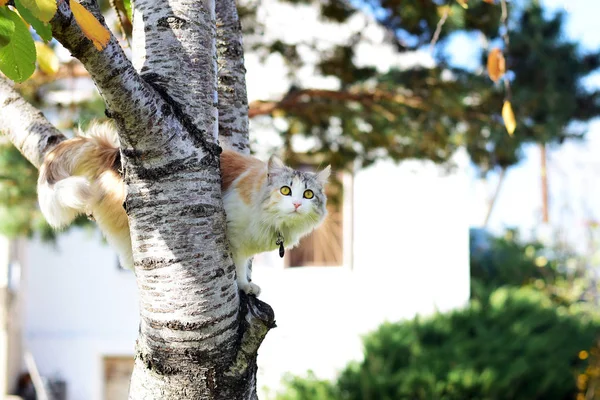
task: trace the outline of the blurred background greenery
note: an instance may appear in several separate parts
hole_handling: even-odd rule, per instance
[[[275,397],[280,400],[342,399],[346,400],[437,399],[459,400],[470,399],[595,399],[600,369],[598,341],[600,330],[600,318],[596,278],[585,267],[585,260],[560,248],[549,248],[535,242],[522,242],[512,230],[503,237],[492,237],[481,231],[473,230],[471,236],[471,301],[466,308],[449,313],[395,323],[386,323],[364,338],[364,361],[350,363],[333,382],[322,380],[310,373],[303,377],[288,376],[284,384],[285,388]]]

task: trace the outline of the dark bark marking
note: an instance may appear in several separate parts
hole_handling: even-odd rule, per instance
[[[228,297],[227,296],[226,302],[232,301],[236,296],[238,294],[234,293],[232,294]]]
[[[218,165],[218,161],[217,161],[222,150],[220,146],[216,143],[209,142],[207,139],[207,132],[197,127],[189,116],[183,112],[180,104],[171,97],[160,83],[163,79],[161,76],[155,73],[147,73],[142,75],[142,78],[150,85],[151,85],[170,107],[173,113],[186,129],[195,145],[200,148],[209,155],[212,159],[208,165]]]
[[[149,259],[145,258],[140,262],[135,263],[135,269],[148,270],[153,270],[161,268],[167,267],[174,263],[177,260],[171,259],[161,258],[157,258]],[[128,209],[130,209],[132,205],[128,204]]]
[[[117,77],[119,77],[125,73],[129,70],[129,66],[124,66],[120,67],[116,67],[111,70],[111,73],[105,76],[105,81],[110,81]]]
[[[41,154],[44,154],[55,146],[59,143],[66,139],[65,138],[65,137],[61,135],[52,135],[47,138],[46,143],[42,150]]]
[[[145,336],[153,341],[162,348],[165,342],[174,343],[189,343],[194,342],[187,338],[178,336],[176,337],[171,336],[167,340],[162,332],[159,336],[146,333]],[[203,335],[198,340],[198,342],[203,341],[214,338],[220,336],[226,332],[236,329],[238,324],[237,320],[233,320],[231,323],[209,334]],[[191,330],[186,330],[184,329],[180,332],[190,332]],[[156,347],[153,351],[157,351]]]
[[[164,363],[161,361],[167,358],[165,357],[160,357],[156,355],[151,354],[147,354],[143,352],[138,348],[136,352],[136,358],[140,360],[144,364],[146,368],[160,375],[173,375],[181,373],[181,370],[173,365],[168,365],[171,363]]]
[[[89,39],[85,38],[86,39],[80,39],[77,44],[70,49],[70,52],[73,57],[78,59],[81,60],[86,52],[89,48],[89,42],[88,44]],[[70,20],[72,19],[70,17],[69,20],[64,24],[71,24],[75,22]]]
[[[141,150],[126,148],[121,147],[121,151],[123,155],[127,158],[131,159],[135,159],[139,158],[144,154]]]
[[[163,104],[161,107],[161,111],[164,117],[169,117],[172,113],[171,106],[170,108],[168,104]]]
[[[160,167],[150,168],[146,168],[140,165],[136,165],[132,172],[136,175],[138,179],[148,181],[157,181],[163,178],[174,174],[181,171],[190,171],[199,170],[198,163],[195,158],[190,158],[186,159],[179,159],[168,163]]]
[[[208,321],[198,322],[189,322],[183,323],[177,320],[167,321],[152,320],[148,318],[145,319],[149,326],[155,329],[160,329],[165,328],[176,331],[181,331],[185,332],[198,331],[214,325],[230,318],[237,313],[237,310],[233,310],[233,311],[229,313]],[[198,313],[199,316],[202,313]]]
[[[168,17],[164,17],[159,19],[157,23],[157,26],[161,28],[170,29],[182,29],[187,24],[187,20],[174,16],[170,16]]]
[[[15,102],[19,99],[15,97],[9,97],[3,102],[2,107],[7,106],[14,102]]]
[[[183,207],[182,211],[178,214],[181,216],[192,216],[198,218],[203,218],[208,217],[214,215],[217,211],[217,207],[213,206],[209,204],[194,204],[196,205],[191,205]]]
[[[184,349],[184,354],[186,358],[195,364],[204,365],[208,365],[212,364],[211,360],[214,356],[214,352],[199,350],[195,348]]]

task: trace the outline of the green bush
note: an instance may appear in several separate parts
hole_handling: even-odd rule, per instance
[[[364,361],[350,364],[334,383],[317,380],[313,375],[306,378],[287,378],[285,392],[278,395],[277,400],[370,400],[431,399],[461,400],[470,399],[573,399],[577,392],[576,376],[586,369],[587,362],[579,359],[579,351],[590,348],[600,330],[600,324],[586,314],[571,314],[562,306],[558,306],[545,294],[530,288],[499,288],[486,299],[474,301],[465,309],[446,314],[438,314],[431,318],[397,323],[386,323],[364,339]]]
[[[322,381],[310,374],[306,377],[287,377],[284,382],[285,391],[277,396],[277,400],[436,400],[573,399],[584,390],[589,390],[592,381],[600,380],[600,365],[595,356],[588,359],[588,355],[600,354],[593,345],[600,333],[595,280],[589,276],[585,261],[563,248],[547,248],[536,242],[521,242],[515,232],[509,231],[502,237],[492,237],[483,231],[473,230],[471,234],[471,302],[465,309],[429,318],[383,325],[364,339],[364,361],[349,364],[335,382]]]

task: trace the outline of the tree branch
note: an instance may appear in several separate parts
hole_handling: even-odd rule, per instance
[[[271,307],[267,304],[259,300],[254,296],[248,296],[242,293],[241,300],[242,315],[245,315],[245,319],[242,324],[243,328],[243,333],[240,348],[235,362],[226,374],[243,374],[251,361],[256,359],[257,352],[268,331],[276,326],[274,313]]]
[[[157,119],[168,118],[176,125],[180,125],[173,117],[169,117],[170,112],[165,112],[168,106],[163,98],[146,82],[141,78],[127,58],[115,37],[111,34],[110,41],[104,50],[98,51],[89,39],[87,39],[75,21],[67,1],[59,1],[57,13],[51,22],[54,37],[76,58],[80,60],[89,73],[106,103],[108,108],[107,113],[117,121],[123,147],[129,147],[150,132],[157,136],[161,133],[156,127]],[[95,1],[81,2],[106,27],[102,16]]]
[[[177,1],[137,0],[133,3],[134,7],[133,33],[132,38],[133,63],[144,79],[164,96],[168,94],[169,102],[176,106],[183,120],[188,121],[185,127],[196,126],[210,127],[208,132],[216,144],[218,133],[217,89],[216,80],[217,71],[216,58],[215,5],[214,0],[201,0],[197,1],[185,0]],[[210,57],[199,57],[200,54],[210,54]]]
[[[219,137],[221,144],[245,154],[249,154],[248,102],[246,89],[244,60],[242,40],[242,32],[235,2],[234,0],[220,0],[216,2],[217,28],[217,52],[218,74]]]
[[[392,102],[406,106],[410,108],[421,109],[425,108],[423,100],[417,97],[408,97],[401,95],[378,90],[371,92],[361,92],[339,91],[316,89],[304,89],[289,93],[282,99],[278,101],[254,101],[250,104],[248,116],[251,118],[262,115],[267,115],[272,113],[277,110],[292,110],[297,107],[315,100],[355,101],[360,103],[369,104],[379,101],[387,101]]]
[[[30,104],[17,93],[12,84],[8,79],[0,74],[0,131],[9,137],[9,139],[36,168],[39,168],[45,153],[66,138],[44,117],[42,113]]]

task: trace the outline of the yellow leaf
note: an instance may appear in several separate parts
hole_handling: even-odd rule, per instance
[[[110,39],[110,32],[85,8],[74,0],[69,0],[70,7],[77,23],[80,27],[87,38],[91,40],[96,48],[101,51],[106,47]]]
[[[285,116],[285,111],[284,111],[280,109],[274,109],[271,114],[274,118],[283,117]]]
[[[52,49],[47,45],[41,42],[36,41],[35,45],[37,53],[37,60],[40,70],[49,75],[53,75],[57,73],[59,68],[59,62],[58,58]]]
[[[464,9],[468,9],[468,0],[456,0]]]
[[[43,22],[49,22],[53,17],[56,13],[57,9],[57,4],[56,0],[21,0],[22,6],[29,10],[34,17]]]
[[[452,7],[449,6],[451,5],[445,5],[437,7],[436,11],[439,18],[443,18],[445,14],[452,15]]]
[[[505,71],[505,60],[503,54],[499,48],[495,48],[490,51],[488,56],[487,65],[488,73],[491,79],[496,82],[504,75]]]
[[[511,104],[509,101],[505,101],[502,110],[502,115],[504,122],[506,128],[510,136],[511,135],[512,136],[516,128],[516,122],[514,114],[512,108]]]

